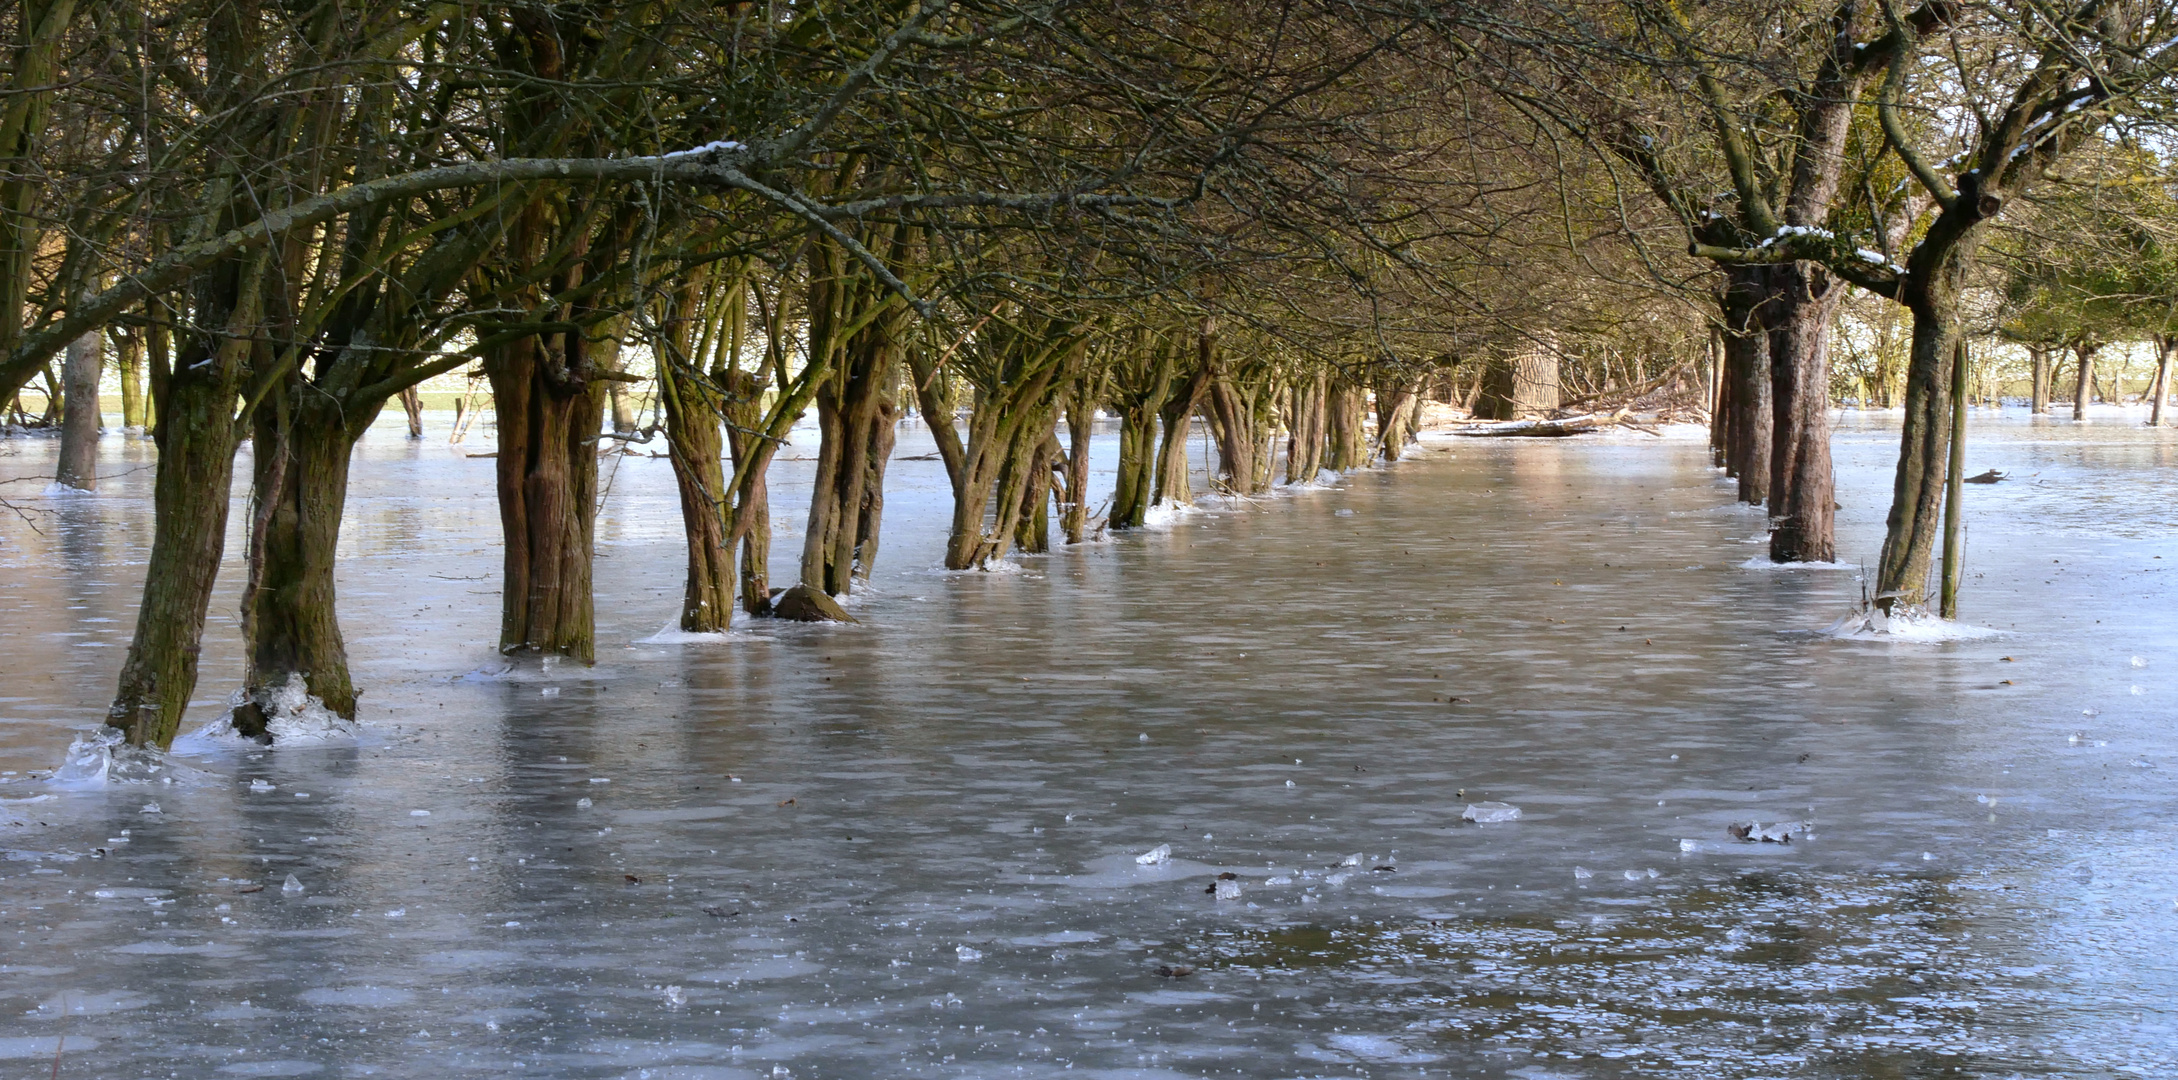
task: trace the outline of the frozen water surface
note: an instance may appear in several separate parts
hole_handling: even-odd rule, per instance
[[[398,436],[390,418],[360,447],[342,562],[342,606],[366,713],[358,732],[270,750],[209,733],[163,764],[78,762],[72,786],[45,781],[104,708],[130,627],[150,521],[145,447],[108,437],[98,495],[44,500],[35,481],[0,487],[35,517],[0,524],[0,1059],[27,1075],[93,1076],[982,1077],[2098,1077],[2178,1075],[2178,769],[2128,766],[2178,759],[2172,721],[2178,441],[2114,410],[2082,424],[1977,413],[1968,464],[2013,478],[1972,490],[1966,622],[2002,635],[1942,641],[1821,637],[1860,594],[1855,573],[1749,570],[1762,515],[1732,508],[1696,437],[1441,442],[1412,462],[1287,496],[1167,517],[1159,528],[982,575],[937,573],[946,492],[937,462],[894,463],[882,567],[848,627],[748,626],[697,641],[657,632],[677,606],[683,561],[665,461],[609,459],[599,540],[599,664],[510,664],[495,656],[498,550],[489,463]],[[1838,434],[1841,564],[1874,562],[1896,421],[1847,415]],[[230,561],[189,729],[215,721],[238,670]],[[775,483],[787,576],[810,464],[784,460]],[[50,440],[0,441],[0,478],[50,474]],[[1731,825],[1805,821],[1791,844],[1734,840]],[[1465,805],[1518,805],[1516,824],[1463,824]]]

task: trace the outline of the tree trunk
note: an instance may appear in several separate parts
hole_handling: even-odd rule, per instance
[[[83,491],[92,491],[97,489],[97,453],[102,416],[99,390],[102,371],[103,332],[94,330],[83,334],[67,346],[64,368],[64,407],[62,433],[56,476],[58,484]]]
[[[406,417],[408,432],[408,438],[421,440],[424,433],[420,392],[416,386],[409,386],[400,391],[398,395]]]
[[[882,482],[894,440],[898,409],[895,397],[899,376],[899,347],[893,338],[900,319],[888,315],[879,317],[847,343],[845,357],[816,393],[821,439],[818,467],[803,551],[801,581],[835,596],[849,593],[854,578],[866,578],[875,549],[875,534],[862,531],[877,524],[882,511]]]
[[[1485,370],[1483,391],[1475,407],[1475,416],[1485,419],[1514,420],[1550,412],[1560,404],[1560,359],[1554,340],[1532,342],[1518,352],[1494,361]]]
[[[1709,355],[1707,400],[1710,406],[1710,452],[1713,467],[1725,467],[1727,459],[1728,429],[1727,421],[1729,381],[1724,377],[1725,357],[1724,335],[1721,329],[1712,329],[1707,346]]]
[[[1772,267],[1770,278],[1773,290],[1768,322],[1772,378],[1773,434],[1768,505],[1771,528],[1770,556],[1777,563],[1835,561],[1834,516],[1834,481],[1830,449],[1828,339],[1834,313],[1846,290],[1829,272],[1812,263],[1798,262]]]
[[[1205,315],[1198,330],[1196,362],[1188,378],[1166,398],[1159,411],[1161,430],[1152,505],[1168,501],[1183,505],[1192,503],[1191,470],[1186,445],[1192,419],[1214,373],[1216,336],[1214,320]]]
[[[768,560],[771,531],[767,482],[768,466],[776,451],[777,441],[762,437],[764,381],[736,368],[727,373],[724,413],[728,425],[727,444],[734,464],[736,480],[727,547],[729,553],[739,539],[739,574],[742,608],[752,614],[759,614],[769,609]]]
[[[491,383],[498,429],[497,488],[505,543],[500,651],[558,654],[594,663],[592,568],[597,487],[597,448],[605,396],[601,381],[583,377],[579,358],[561,355],[584,347],[579,332],[553,338],[522,337],[490,349],[483,364]]]
[[[1375,394],[1378,426],[1377,454],[1385,462],[1397,461],[1402,457],[1405,446],[1414,440],[1412,424],[1413,406],[1419,398],[1416,391],[1408,388],[1380,389]]]
[[[1727,474],[1739,480],[1738,500],[1756,505],[1767,502],[1770,477],[1771,430],[1774,419],[1769,336],[1761,321],[1768,288],[1767,273],[1761,268],[1734,267],[1727,270],[1725,339],[1727,394],[1729,400]]]
[[[1325,406],[1325,467],[1335,472],[1346,472],[1366,466],[1369,458],[1365,416],[1367,406],[1365,390],[1335,377],[1330,383]]]
[[[1155,485],[1156,455],[1156,413],[1145,404],[1138,407],[1122,409],[1119,443],[1118,477],[1107,520],[1112,529],[1136,528],[1145,523]]]
[[[1087,499],[1096,387],[1089,378],[1077,382],[1066,398],[1065,419],[1068,430],[1068,444],[1064,457],[1061,527],[1068,544],[1083,543],[1087,538],[1089,514]]]
[[[680,357],[659,357],[657,379],[669,458],[677,487],[687,549],[687,568],[679,627],[687,633],[711,633],[729,627],[734,603],[735,573],[728,538],[727,482],[723,464],[723,408],[719,392],[710,379],[685,370],[680,361],[688,356],[684,348]],[[688,307],[681,308],[682,317],[687,318]]]
[[[235,404],[259,318],[265,257],[261,252],[243,265],[228,265],[206,279],[197,308],[197,325],[225,328],[225,334],[192,334],[170,377],[165,380],[156,425],[158,452],[154,490],[153,537],[137,624],[107,719],[131,745],[168,747],[178,732],[196,682],[204,623],[224,549],[238,428]]]
[[[1230,494],[1255,495],[1266,489],[1268,464],[1260,459],[1266,451],[1257,408],[1260,391],[1252,388],[1242,388],[1221,374],[1208,388],[1206,413],[1218,452],[1219,486]]]
[[[1313,483],[1321,471],[1325,434],[1325,415],[1327,391],[1327,376],[1318,372],[1295,380],[1289,397],[1286,478],[1287,485]]]
[[[2178,336],[2157,335],[2156,340],[2158,348],[2158,360],[2152,395],[2152,406],[2150,426],[2162,426],[2164,409],[2169,397],[2172,362],[2174,353],[2178,353]]]
[[[2049,411],[2052,377],[2052,364],[2050,351],[2046,348],[2029,346],[2031,369],[2030,412],[2035,415],[2045,414]]]
[[[336,611],[335,566],[355,434],[367,427],[378,411],[376,404],[359,414],[310,391],[299,373],[289,373],[253,412],[253,474],[247,573],[241,604],[245,657],[244,701],[233,710],[234,725],[242,735],[265,739],[268,723],[278,715],[277,699],[295,678],[329,711],[351,721],[356,715],[356,697]]]
[[[143,379],[143,364],[145,345],[145,332],[140,328],[135,331],[115,334],[115,354],[124,430],[130,433],[140,433],[145,427],[145,409]]]
[[[2098,345],[2083,341],[2075,345],[2077,362],[2076,383],[2073,406],[2073,420],[2078,421],[2085,419],[2085,410],[2094,387],[2094,355],[2099,349]]]

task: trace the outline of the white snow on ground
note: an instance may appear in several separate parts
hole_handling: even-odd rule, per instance
[[[1944,619],[1926,612],[1908,611],[1886,616],[1879,610],[1870,608],[1852,612],[1818,633],[1823,636],[1846,640],[1928,643],[1984,639],[2002,636],[2002,631]]]
[[[1838,562],[1797,562],[1781,563],[1773,562],[1766,556],[1755,556],[1740,564],[1742,569],[1772,571],[1813,570],[1859,570],[1858,564]],[[1748,542],[1760,540],[1766,542],[1766,538],[1755,538]]]

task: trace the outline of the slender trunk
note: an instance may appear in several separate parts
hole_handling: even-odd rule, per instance
[[[898,411],[894,397],[899,379],[899,347],[892,338],[899,319],[882,315],[848,343],[845,360],[819,390],[817,400],[822,441],[802,559],[801,581],[834,596],[848,594],[856,577],[866,578],[877,538],[863,529],[878,524],[882,507],[882,480],[890,457]]]
[[[154,321],[146,330],[144,336],[146,351],[146,377],[145,386],[147,397],[142,423],[143,435],[154,436],[161,412],[161,406],[172,372],[172,333],[163,321]]]
[[[1724,378],[1724,338],[1721,328],[1713,328],[1707,340],[1707,402],[1710,408],[1710,423],[1709,442],[1712,466],[1721,468],[1725,465],[1728,430],[1726,421],[1728,381]]]
[[[421,440],[424,433],[420,392],[414,385],[401,390],[398,396],[406,417],[408,438]]]
[[[1773,290],[1769,321],[1773,430],[1768,506],[1771,523],[1770,555],[1774,563],[1835,561],[1833,474],[1828,416],[1828,338],[1835,308],[1846,292],[1840,282],[1814,263],[1798,262],[1771,268]]]
[[[1965,341],[1955,341],[1951,383],[1952,399],[1950,440],[1947,452],[1939,613],[1942,618],[1955,620],[1963,559],[1963,456],[1967,425],[1967,390],[1969,386],[1969,354]]]
[[[2162,426],[2164,409],[2169,397],[2172,362],[2174,353],[2178,353],[2178,336],[2157,335],[2156,341],[2158,348],[2158,360],[2152,396],[2152,406],[2150,426]]]
[[[1085,379],[1076,384],[1066,398],[1065,417],[1068,430],[1068,445],[1064,456],[1063,511],[1061,517],[1062,530],[1068,544],[1085,542],[1088,530],[1088,482],[1095,401],[1095,390],[1091,380]]]
[[[1219,486],[1229,493],[1243,495],[1259,494],[1263,489],[1260,478],[1268,475],[1267,465],[1259,461],[1262,445],[1257,410],[1258,391],[1239,387],[1222,375],[1213,381],[1208,389],[1206,413],[1218,452]]]
[[[139,330],[116,335],[115,354],[124,430],[131,433],[142,431],[145,423],[145,408],[143,388],[144,331]]]
[[[637,428],[637,419],[634,407],[634,393],[624,384],[616,381],[610,384],[608,391],[612,430],[618,434],[633,433]]]
[[[2073,406],[2073,420],[2078,421],[2085,419],[2085,410],[2093,388],[2094,374],[2094,354],[2100,347],[2086,342],[2080,342],[2075,347],[2077,362],[2076,382]]]
[[[62,434],[56,477],[60,485],[84,491],[97,489],[97,453],[102,416],[99,389],[102,371],[103,332],[93,330],[79,337],[67,347],[64,368],[64,406]]]
[[[2036,415],[2046,414],[2049,410],[2052,376],[2052,365],[2050,349],[2029,346],[2031,371],[2030,412]]]

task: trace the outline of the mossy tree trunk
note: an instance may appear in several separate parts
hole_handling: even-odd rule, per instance
[[[107,719],[132,745],[168,747],[177,734],[197,681],[203,627],[224,549],[238,431],[237,402],[250,361],[260,315],[266,256],[262,253],[216,270],[199,286],[195,325],[226,331],[191,333],[165,386],[156,423],[158,459],[154,488],[154,533],[136,627]]]
[[[1145,522],[1156,488],[1158,410],[1169,394],[1176,366],[1169,337],[1138,329],[1113,366],[1113,396],[1120,418],[1118,475],[1107,523],[1115,530],[1139,527]]]

